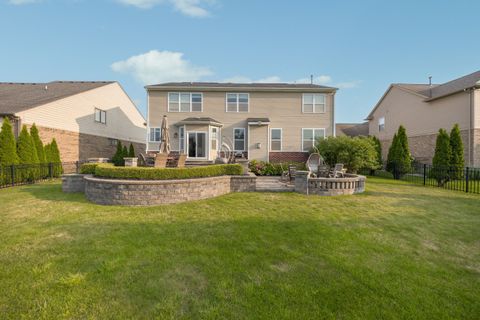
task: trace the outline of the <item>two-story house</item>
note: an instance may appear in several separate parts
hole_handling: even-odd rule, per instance
[[[246,158],[273,162],[286,161],[305,161],[316,140],[334,134],[334,98],[337,88],[308,84],[264,83],[235,84],[231,83],[188,83],[168,83],[146,86],[148,97],[147,124],[148,122],[147,152],[158,152],[160,145],[160,128],[163,116],[167,115],[169,121],[171,150],[186,153],[189,161],[214,161],[224,142],[237,153],[242,153]]]

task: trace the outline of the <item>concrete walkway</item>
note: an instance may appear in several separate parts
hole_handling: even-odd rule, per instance
[[[259,176],[257,177],[256,186],[256,191],[263,192],[292,192],[294,191],[294,187],[293,183],[288,183],[280,180],[280,177],[274,176]]]

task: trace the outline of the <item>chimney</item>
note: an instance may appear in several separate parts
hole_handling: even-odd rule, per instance
[[[313,75],[310,75],[311,85],[313,85]]]

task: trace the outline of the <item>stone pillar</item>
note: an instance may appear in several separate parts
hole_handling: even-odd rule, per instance
[[[248,175],[248,165],[249,161],[246,159],[237,159],[236,162],[241,165],[242,165],[243,169],[243,175]]]
[[[295,192],[301,193],[304,194],[308,194],[308,183],[309,171],[297,171],[295,174],[295,189],[294,187]]]
[[[84,174],[66,174],[62,176],[62,191],[66,193],[75,193],[79,192],[84,193],[85,189],[85,187]]]
[[[88,158],[87,161],[89,163],[108,163],[109,159],[107,158]]]
[[[138,162],[138,158],[134,157],[125,157],[124,159],[125,163],[125,167],[137,167]]]

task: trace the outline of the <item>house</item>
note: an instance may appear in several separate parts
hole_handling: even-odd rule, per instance
[[[308,84],[262,83],[235,84],[231,83],[201,83],[184,82],[180,83],[167,83],[147,86],[148,101],[147,121],[148,125],[147,152],[158,152],[160,144],[160,128],[163,116],[167,114],[170,126],[170,141],[172,150],[187,153],[188,161],[214,161],[224,142],[237,153],[249,159],[277,162],[284,161],[305,161],[316,139],[334,135],[334,98],[337,88]]]
[[[336,136],[347,136],[351,137],[362,136],[368,136],[369,134],[369,126],[368,122],[364,122],[362,123],[337,123],[336,126]]]
[[[65,162],[83,160],[93,157],[104,157],[109,158],[114,154],[118,139],[125,143],[133,143],[137,152],[145,152],[145,141],[146,131],[144,118],[118,82],[90,82],[57,81],[46,83],[0,83],[0,123],[6,116],[13,122],[14,132],[17,137],[23,123],[29,127],[35,123],[39,131],[40,137],[44,143],[50,142],[52,138],[56,138],[61,155],[61,159]]]
[[[385,158],[394,134],[400,125],[405,126],[409,139],[409,146],[413,155],[419,162],[430,163],[433,158],[438,130],[443,128],[449,131],[455,124],[459,124],[464,145],[466,166],[480,166],[480,71],[465,76],[442,84],[411,84],[399,83],[391,84],[385,93],[367,117],[369,124],[369,134],[377,136],[382,143],[382,151]]]

